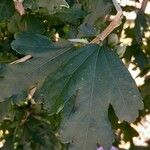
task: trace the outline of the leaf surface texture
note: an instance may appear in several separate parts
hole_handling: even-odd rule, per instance
[[[110,147],[114,138],[108,116],[108,109],[110,104],[112,105],[120,121],[124,120],[129,122],[134,121],[138,115],[138,110],[143,108],[140,94],[136,86],[134,81],[128,71],[124,66],[120,59],[114,54],[112,50],[106,47],[93,44],[90,44],[81,48],[75,48],[68,43],[64,42],[54,43],[44,36],[28,33],[22,33],[15,36],[16,40],[12,44],[12,48],[18,52],[25,55],[29,54],[33,56],[33,58],[24,63],[13,65],[1,65],[0,68],[1,75],[0,84],[0,89],[4,89],[0,93],[2,99],[26,90],[33,86],[37,86],[39,87],[36,94],[36,99],[42,102],[47,110],[52,114],[62,112],[62,122],[60,128],[60,137],[64,143],[70,142],[70,150],[91,150],[96,149],[97,143],[104,146],[106,148]]]

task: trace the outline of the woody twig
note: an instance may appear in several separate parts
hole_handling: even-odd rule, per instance
[[[121,20],[122,16],[123,13],[121,8],[119,4],[118,4],[116,0],[112,0],[115,7],[117,11],[117,13],[113,21],[109,24],[105,30],[94,38],[90,43],[94,43],[98,44],[106,38],[119,24]]]

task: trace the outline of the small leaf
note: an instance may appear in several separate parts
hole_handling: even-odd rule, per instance
[[[38,10],[39,6],[38,5],[38,1],[36,0],[24,0],[23,3],[24,8],[27,9],[28,8],[32,10],[33,11]]]
[[[39,0],[38,4],[40,8],[41,7],[47,8],[47,9],[49,13],[49,14],[53,14],[57,12],[58,11],[63,7],[69,8],[69,7],[68,3],[64,0],[46,0],[42,1],[44,0]]]
[[[15,13],[9,20],[7,24],[8,31],[11,33],[15,33],[21,31],[25,31],[26,29],[26,20],[25,20],[17,13]]]
[[[75,4],[75,5],[68,9],[63,9],[57,13],[55,14],[55,18],[57,18],[63,22],[66,22],[72,24],[77,24],[82,18],[86,16],[86,12],[85,12],[81,9],[81,5]]]
[[[87,16],[84,20],[83,25],[90,24],[88,25],[94,26],[94,25],[98,18],[99,19],[101,17],[105,16],[107,14],[111,11],[112,5],[109,1],[101,0],[83,0],[85,1],[81,1],[81,2],[85,8],[89,13],[89,15],[87,15]]]
[[[15,38],[16,40],[12,42],[12,44],[11,45],[14,50],[21,54],[27,55],[28,54],[29,54],[33,56],[40,55],[40,53],[44,52],[49,51],[49,49],[53,48],[54,44],[50,41],[50,39],[45,36],[43,36],[39,34],[30,33],[24,32],[25,33],[21,33],[15,34]]]
[[[92,26],[88,24],[83,24],[85,25],[81,24],[79,28],[79,32],[78,36],[81,37],[91,37],[96,36],[96,32],[94,28],[93,26],[92,28]]]
[[[1,119],[5,117],[6,117],[6,114],[8,114],[10,110],[12,101],[9,99],[8,99],[5,101],[0,102],[0,113]],[[0,121],[1,122],[3,120],[0,120]]]
[[[44,26],[42,22],[44,21],[38,17],[33,15],[29,15],[27,18],[27,31],[30,32],[37,33],[41,34],[46,31]]]
[[[13,2],[13,0],[0,0],[0,20],[2,20],[10,18],[13,14],[15,10]]]
[[[142,37],[144,36],[144,30],[146,29],[147,25],[145,14],[143,12],[139,11],[137,14],[137,17],[135,21],[135,29],[134,27],[135,37],[137,42],[139,45],[142,41]]]

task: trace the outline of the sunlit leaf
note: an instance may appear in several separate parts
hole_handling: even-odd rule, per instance
[[[81,1],[81,2],[85,8],[89,13],[89,14],[84,20],[83,24],[86,24],[84,25],[88,24],[92,26],[94,25],[95,21],[101,17],[102,17],[109,13],[111,10],[112,5],[111,4],[109,0],[84,0],[86,1]]]
[[[55,18],[57,18],[63,22],[66,22],[72,24],[77,24],[81,19],[85,17],[87,13],[85,12],[81,9],[81,5],[76,4],[76,5],[73,6],[69,9],[64,9],[55,14]]]
[[[24,63],[13,65],[8,65],[2,66],[0,85],[0,89],[4,89],[0,93],[2,99],[26,90],[34,86],[40,87],[44,81],[42,88],[37,90],[36,97],[51,114],[59,113],[62,109],[64,113],[62,117],[63,120],[61,126],[60,133],[63,143],[70,142],[70,149],[87,150],[93,149],[97,147],[97,143],[106,147],[111,146],[113,139],[113,135],[108,117],[108,110],[110,103],[112,106],[117,116],[121,121],[125,120],[130,122],[135,120],[138,115],[138,110],[142,108],[142,104],[141,97],[133,79],[121,61],[112,51],[112,50],[106,47],[93,44],[90,44],[82,48],[72,48],[71,44],[61,43],[63,42],[53,43],[47,38],[38,34],[22,33],[15,36],[16,40],[12,44],[12,48],[18,52],[25,55],[29,54],[33,56],[33,58]]]
[[[22,18],[21,17],[18,13],[15,13],[9,20],[7,24],[8,31],[11,33],[14,33],[22,31],[26,31],[26,20]]]

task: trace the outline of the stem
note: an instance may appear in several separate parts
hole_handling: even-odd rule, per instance
[[[142,2],[141,9],[139,9],[143,12],[144,12],[148,3],[148,0],[143,0]]]
[[[20,59],[14,61],[9,64],[13,65],[11,64],[16,64],[24,62],[30,59],[31,58],[33,57],[31,55],[27,55],[25,56]]]
[[[116,0],[112,0],[115,7],[117,11],[117,13],[114,19],[107,27],[103,32],[96,36],[97,37],[93,39],[90,43],[94,43],[98,44],[106,38],[117,26],[118,28],[118,24],[120,23],[122,16],[123,12],[122,14],[122,10],[120,6],[117,2]]]

